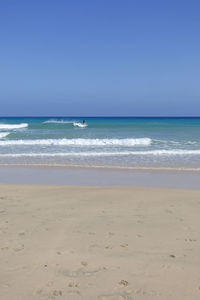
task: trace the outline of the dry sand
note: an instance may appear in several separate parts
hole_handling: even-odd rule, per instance
[[[200,300],[200,191],[150,188],[104,187],[67,187],[23,185],[0,185],[0,300],[65,299],[91,299],[110,300],[133,299]]]

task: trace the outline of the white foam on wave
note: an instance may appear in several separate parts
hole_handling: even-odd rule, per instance
[[[200,155],[200,150],[156,150],[152,151],[134,151],[108,152],[69,152],[59,153],[61,152],[55,153],[16,153],[12,153],[0,154],[0,157],[61,157],[72,156],[70,157],[76,156],[81,157],[85,156],[89,157],[94,156],[92,157],[103,156],[129,156],[134,155],[132,156],[138,155],[142,156],[144,155],[148,155],[152,156],[153,155],[162,156],[189,155]]]
[[[5,137],[9,135],[11,133],[9,132],[0,132],[0,139]]]
[[[69,121],[61,120],[57,120],[51,119],[53,120],[48,120],[43,122],[43,124],[50,124],[48,123],[53,124],[73,124],[74,127],[86,128],[88,126],[85,122],[85,124],[75,121]]]
[[[4,129],[3,130],[7,129],[5,130],[9,129],[10,130],[15,129],[19,129],[28,127],[28,124],[27,123],[15,124],[2,124],[1,122],[0,126],[0,130]]]
[[[200,143],[199,141],[187,141],[185,140],[181,141],[165,140],[154,140],[152,141],[156,144],[160,144],[173,145],[196,145]]]
[[[55,120],[51,119],[53,120],[48,120],[43,122],[43,124],[47,124],[49,123],[52,124],[50,123],[55,124],[72,124],[75,122],[73,121],[69,121],[59,120]]]
[[[84,123],[74,122],[73,121],[73,126],[82,128],[86,128],[88,125],[86,123],[82,124]]]
[[[176,149],[168,150],[162,149],[164,150],[160,150],[144,151],[135,151],[129,152],[131,156],[132,155],[144,155],[149,156],[147,155],[154,156],[175,156],[180,155],[178,156],[187,155],[200,155],[200,150],[188,150]]]
[[[135,146],[147,146],[151,144],[151,139],[147,138],[129,139],[84,139],[80,138],[74,139],[67,139],[63,138],[65,139],[47,139],[25,140],[14,140],[0,141],[0,146],[21,145],[42,145],[69,146],[124,146],[128,147]]]

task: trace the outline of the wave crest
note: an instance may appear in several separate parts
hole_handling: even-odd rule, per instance
[[[0,157],[52,157],[79,156],[77,157],[85,156],[89,157],[94,156],[92,157],[99,156],[128,156],[141,155],[139,156],[148,155],[164,156],[185,155],[200,155],[200,150],[156,150],[152,151],[131,151],[111,152],[71,152],[59,153],[61,152],[53,153],[17,153],[13,154],[13,153],[0,154]]]
[[[0,124],[0,130],[3,129],[3,130],[8,129],[10,130],[15,129],[19,129],[28,127],[28,123],[22,123],[20,124]]]
[[[75,122],[73,121],[67,121],[61,120],[57,120],[51,119],[53,120],[48,120],[43,122],[43,124],[50,124],[48,123],[53,124],[72,124]]]
[[[9,135],[11,133],[7,132],[3,132],[1,133],[0,134],[0,139],[5,137]]]
[[[148,146],[151,144],[152,140],[149,138],[126,139],[84,139],[80,138],[74,139],[67,139],[63,138],[65,139],[48,139],[26,140],[14,140],[0,141],[0,146],[21,145],[45,145],[66,146],[124,146],[128,147],[137,146]]]
[[[74,127],[77,127],[84,128],[88,126],[87,124],[84,124],[74,120],[70,121],[60,120],[52,119],[50,120],[44,121],[43,124],[73,124]]]

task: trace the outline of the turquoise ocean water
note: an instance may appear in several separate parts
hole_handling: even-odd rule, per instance
[[[46,117],[42,118],[0,118],[0,164],[39,164],[62,165],[106,166],[137,168],[181,168],[200,169],[200,118],[89,118],[84,118],[87,126],[82,125],[83,118],[77,117]]]

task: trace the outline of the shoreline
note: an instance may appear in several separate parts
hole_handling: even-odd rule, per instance
[[[57,185],[90,186],[116,186],[139,187],[153,187],[185,189],[200,189],[200,172],[180,170],[166,170],[138,169],[110,168],[86,167],[72,166],[68,167],[36,165],[0,165],[0,183],[21,184]]]
[[[34,163],[0,163],[0,167],[28,167],[53,168],[57,168],[74,169],[72,168],[79,169],[93,169],[118,170],[122,170],[127,171],[125,170],[145,171],[161,171],[166,172],[164,171],[177,172],[200,172],[200,167],[155,167],[151,166],[147,167],[146,166],[142,167],[136,166],[129,166],[131,167],[125,166],[104,165],[89,165],[69,164],[46,164],[40,163],[42,164]]]

